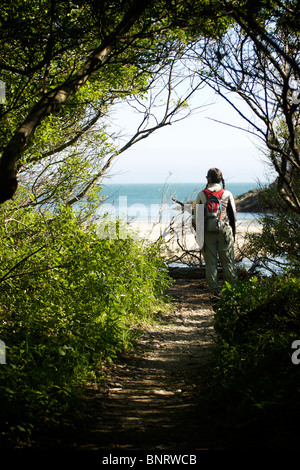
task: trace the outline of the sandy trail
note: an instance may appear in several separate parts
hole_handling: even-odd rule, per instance
[[[169,292],[173,298],[175,310],[162,317],[159,325],[149,329],[140,337],[136,350],[125,357],[123,362],[108,369],[105,386],[100,390],[92,391],[89,397],[89,414],[79,432],[69,433],[67,438],[55,446],[83,450],[147,450],[174,451],[192,449],[197,450],[208,449],[212,447],[208,430],[209,412],[205,407],[205,398],[202,394],[202,385],[205,378],[205,369],[211,356],[214,332],[213,325],[213,311],[204,280],[188,280],[178,279]]]

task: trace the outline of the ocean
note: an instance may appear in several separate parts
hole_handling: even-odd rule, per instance
[[[195,199],[199,191],[205,188],[205,183],[201,184],[196,183],[164,184],[155,183],[149,184],[110,184],[102,187],[100,195],[106,199],[98,210],[100,213],[112,215],[112,219],[119,216],[127,221],[135,221],[139,223],[165,221],[169,222],[173,216],[178,216],[180,207],[179,205],[174,203],[170,198],[173,197],[183,203],[186,203]],[[244,183],[227,183],[225,188],[231,191],[234,196],[240,195],[248,191],[262,186],[251,182],[246,182]],[[255,226],[260,224],[258,218],[260,214],[237,212],[237,219],[238,226],[249,226],[249,223]],[[249,268],[252,264],[247,258],[241,262],[245,267]],[[270,262],[269,264],[275,272],[280,271],[275,263]],[[269,275],[268,269],[260,268],[260,272],[264,275]]]
[[[124,219],[141,221],[156,222],[160,214],[160,220],[167,220],[179,209],[179,205],[174,203],[171,199],[172,197],[181,202],[186,203],[195,199],[199,191],[205,188],[205,183],[172,183],[168,184],[164,183],[139,183],[131,184],[112,184],[104,185],[101,190],[100,195],[106,199],[98,210],[100,214],[108,213]],[[227,183],[226,187],[235,197],[259,186],[253,182],[245,183]],[[256,215],[252,214],[237,213],[237,218],[241,221],[245,219],[250,220]]]

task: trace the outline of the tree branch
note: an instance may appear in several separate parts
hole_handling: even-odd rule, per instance
[[[36,129],[45,117],[55,112],[69,100],[86,82],[97,70],[99,70],[108,59],[111,53],[122,36],[128,32],[147,7],[151,4],[151,0],[135,0],[113,33],[102,42],[91,54],[81,69],[54,90],[49,92],[43,96],[33,108],[7,145],[3,152],[0,164],[0,204],[12,197],[17,188],[17,162],[20,158],[28,142],[33,135]]]

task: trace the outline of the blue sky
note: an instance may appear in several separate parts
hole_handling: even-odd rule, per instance
[[[263,163],[263,155],[261,149],[262,142],[247,132],[213,121],[214,119],[244,128],[247,124],[237,114],[229,104],[219,98],[217,101],[183,120],[161,129],[120,155],[110,171],[110,183],[125,183],[178,182],[185,183],[203,182],[208,168],[213,167],[220,168],[226,181],[231,182],[266,182],[271,175],[266,174],[266,167]],[[117,118],[118,123],[125,128],[134,123],[135,116],[125,108],[118,111]],[[198,97],[194,97],[194,103]]]

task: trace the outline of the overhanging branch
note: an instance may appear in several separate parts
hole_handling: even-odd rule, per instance
[[[21,156],[28,142],[43,119],[56,111],[68,101],[86,82],[96,71],[100,69],[107,60],[111,54],[119,40],[129,31],[146,8],[151,4],[151,0],[135,0],[113,33],[102,42],[91,54],[81,69],[70,78],[60,85],[55,90],[51,90],[40,99],[29,113],[19,128],[15,133],[7,145],[3,152],[0,164],[0,204],[13,196],[17,188],[17,163]]]

